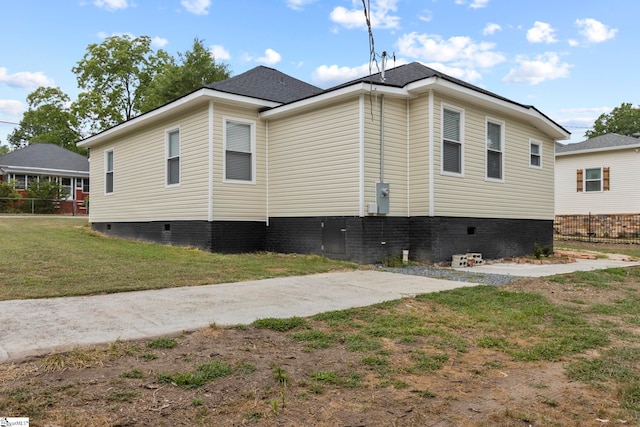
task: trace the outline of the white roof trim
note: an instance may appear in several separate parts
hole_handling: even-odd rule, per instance
[[[267,107],[271,108],[282,104],[276,102],[268,101],[246,96],[232,94],[208,88],[202,88],[174,101],[129,120],[85,139],[77,143],[77,146],[89,148],[101,142],[106,138],[119,134],[130,129],[135,128],[153,119],[171,112],[179,108],[183,108],[201,100],[218,100],[232,103],[261,108]]]
[[[349,86],[334,90],[274,108],[260,113],[259,117],[265,119],[270,119],[278,117],[288,113],[293,113],[305,109],[328,103],[332,103],[343,98],[347,98],[362,94],[371,93],[402,97],[406,98],[411,96],[404,88],[400,88],[371,84],[363,82],[359,82]]]
[[[640,143],[634,144],[619,146],[615,146],[598,148],[575,150],[564,152],[555,152],[556,157],[563,156],[582,154],[594,153],[610,151],[615,151],[629,149],[636,149],[636,150],[640,149]]]
[[[36,174],[42,175],[43,174],[52,174],[60,176],[89,176],[89,171],[74,170],[60,169],[55,169],[34,167],[24,166],[14,166],[2,165],[0,169],[6,173],[24,173],[26,174],[30,172]]]

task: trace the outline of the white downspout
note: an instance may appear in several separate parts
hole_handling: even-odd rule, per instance
[[[212,100],[209,101],[208,112],[208,221],[212,222],[214,217],[213,212],[213,178],[214,180],[213,171],[214,149],[213,127],[214,125],[214,104]]]
[[[268,119],[265,123],[265,152],[266,160],[265,158],[266,168],[266,184],[265,182],[266,188],[266,226],[269,227],[269,123]]]
[[[365,198],[364,197],[364,151],[365,153],[364,144],[364,95],[360,95],[359,102],[359,216],[363,218],[365,214],[364,209]]]
[[[428,172],[429,180],[429,193],[428,197],[429,201],[429,216],[433,217],[435,213],[434,202],[434,97],[433,90],[429,90],[429,131],[428,135],[429,141],[429,174]]]

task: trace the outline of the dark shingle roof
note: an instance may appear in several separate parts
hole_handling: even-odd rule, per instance
[[[592,138],[581,142],[557,146],[556,151],[557,154],[594,150],[600,150],[622,148],[629,146],[640,146],[640,139],[634,137],[621,135],[612,133],[607,134]]]
[[[318,94],[323,93],[322,89],[287,75],[274,69],[262,66],[258,66],[248,71],[223,81],[205,85],[205,87],[216,90],[233,94],[242,95],[265,100],[281,103],[287,103]]]
[[[40,143],[34,143],[25,147],[0,156],[0,168],[6,167],[15,168],[32,168],[56,170],[89,172],[89,162],[87,157],[81,155],[54,144]]]

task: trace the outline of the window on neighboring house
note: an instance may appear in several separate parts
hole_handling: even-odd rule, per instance
[[[462,174],[462,113],[453,109],[443,108],[442,121],[442,171],[458,174]]]
[[[487,146],[486,169],[486,174],[487,178],[503,180],[503,164],[504,158],[503,153],[504,149],[503,134],[503,124],[491,121],[487,121]]]
[[[593,192],[610,191],[610,167],[604,167],[602,168],[597,168],[577,169],[577,191],[582,192],[584,187],[584,192]]]
[[[109,150],[105,152],[105,193],[109,194],[114,192],[114,150]]]
[[[13,176],[9,179],[15,180],[15,185],[13,186],[17,189],[25,189],[26,187],[26,176],[24,175],[17,175],[13,174]]]
[[[255,157],[254,152],[255,148],[253,122],[247,122],[232,120],[225,120],[225,180],[236,181],[255,182]]]
[[[541,144],[536,142],[531,142],[530,145],[530,165],[534,167],[541,167],[542,165],[541,159],[542,155],[542,151]]]
[[[174,185],[180,183],[180,137],[179,130],[175,130],[167,133],[167,185]]]
[[[83,178],[82,181],[82,192],[85,193],[89,193],[90,189],[89,180],[89,178]]]
[[[72,179],[70,178],[62,177],[61,180],[61,186],[63,194],[63,197],[68,197],[72,196]]]
[[[34,186],[36,186],[38,182],[38,176],[32,175],[28,176],[27,177],[27,188]]]

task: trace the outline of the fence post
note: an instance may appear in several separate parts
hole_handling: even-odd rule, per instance
[[[591,218],[591,212],[589,212],[588,217],[588,232],[589,242],[591,242],[592,233],[591,230],[591,223],[592,225]]]

